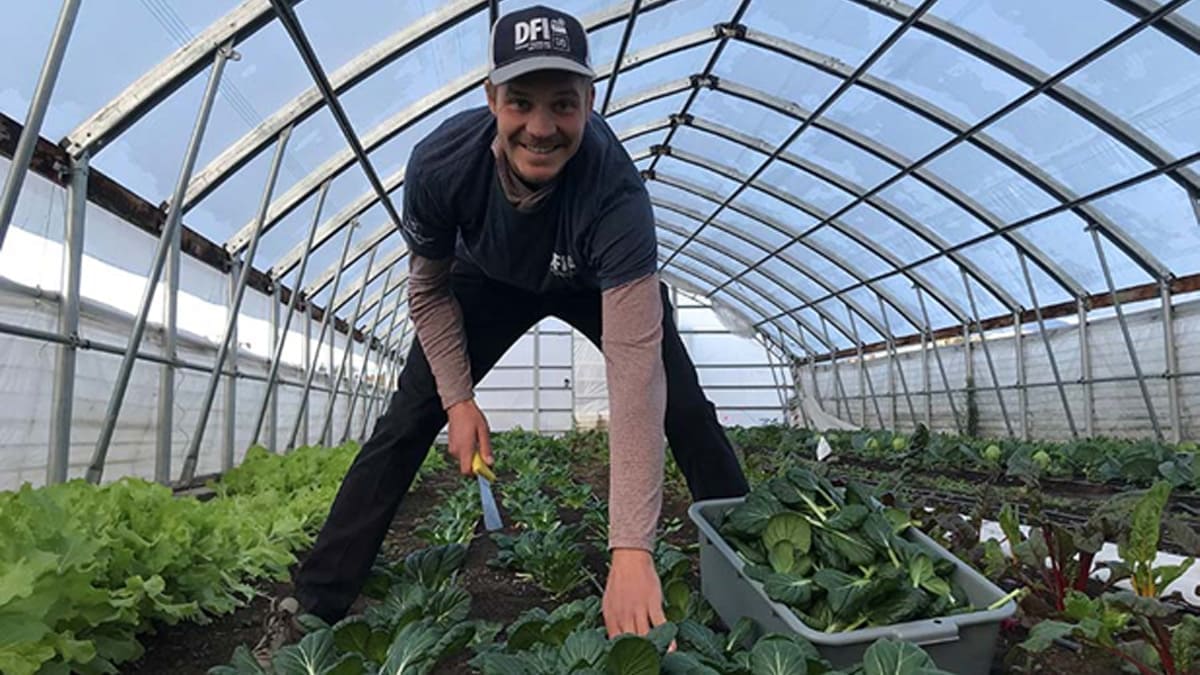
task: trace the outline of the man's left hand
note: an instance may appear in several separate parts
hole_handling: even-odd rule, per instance
[[[612,559],[602,604],[604,620],[609,638],[628,633],[645,636],[652,627],[660,625],[667,622],[663,609],[661,585],[650,552],[641,549],[617,548],[612,550]]]

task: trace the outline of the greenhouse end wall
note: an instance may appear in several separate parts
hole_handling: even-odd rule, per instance
[[[966,350],[962,338],[941,341],[924,355],[919,347],[899,351],[892,360],[884,350],[864,357],[861,372],[870,381],[860,380],[860,363],[853,357],[814,364],[799,362],[792,368],[802,396],[811,398],[830,414],[866,428],[888,427],[911,431],[919,421],[935,430],[953,432],[967,421],[967,377],[973,377],[978,435],[996,437],[1009,435],[1005,411],[1014,437],[1065,440],[1073,436],[1043,339],[1035,325],[1024,325],[1019,342],[1011,329],[986,333],[986,350],[975,332]],[[1078,434],[1132,438],[1153,438],[1156,432],[1135,373],[1118,317],[1111,309],[1089,313],[1086,334],[1090,376],[1085,383],[1078,321],[1047,322],[1047,336]],[[1171,308],[1176,360],[1168,370],[1161,300],[1124,307],[1126,321],[1158,425],[1167,441],[1175,438],[1168,387],[1172,379],[1177,385],[1181,440],[1197,439],[1200,429],[1200,297],[1175,297]],[[998,399],[988,364],[989,353],[998,377],[1003,406]],[[947,396],[938,362],[939,354],[951,392]],[[1089,389],[1092,409],[1090,427],[1087,413]]]

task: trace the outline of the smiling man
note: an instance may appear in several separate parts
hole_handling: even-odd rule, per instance
[[[657,248],[650,199],[635,165],[604,120],[592,112],[594,95],[586,32],[574,17],[539,5],[501,17],[492,28],[491,69],[485,87],[488,106],[454,115],[414,147],[406,173],[402,230],[410,249],[409,305],[417,336],[389,406],[348,471],[315,546],[298,573],[295,598],[281,601],[259,650],[268,653],[296,635],[295,613],[307,610],[331,623],[342,617],[359,594],[399,504],[440,429],[449,422],[449,450],[467,476],[476,450],[492,465],[488,422],[473,397],[473,387],[520,337],[545,316],[557,316],[581,332],[604,352],[610,402],[610,568],[602,606],[608,634],[644,633],[664,620],[660,584],[651,555],[661,506],[665,436],[696,500],[745,494],[747,483],[673,322],[665,288],[656,278]]]

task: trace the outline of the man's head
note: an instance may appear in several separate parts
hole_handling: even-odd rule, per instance
[[[504,15],[493,26],[490,45],[491,69],[485,86],[489,107],[497,119],[498,139],[514,172],[528,183],[541,184],[555,178],[579,147],[594,99],[593,72],[590,67],[586,32],[576,18],[540,5]]]

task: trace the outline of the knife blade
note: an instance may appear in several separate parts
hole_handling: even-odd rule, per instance
[[[502,529],[503,525],[494,496],[492,492],[490,482],[481,475],[476,475],[480,491],[481,505],[482,506],[485,529],[489,531],[494,531]]]

